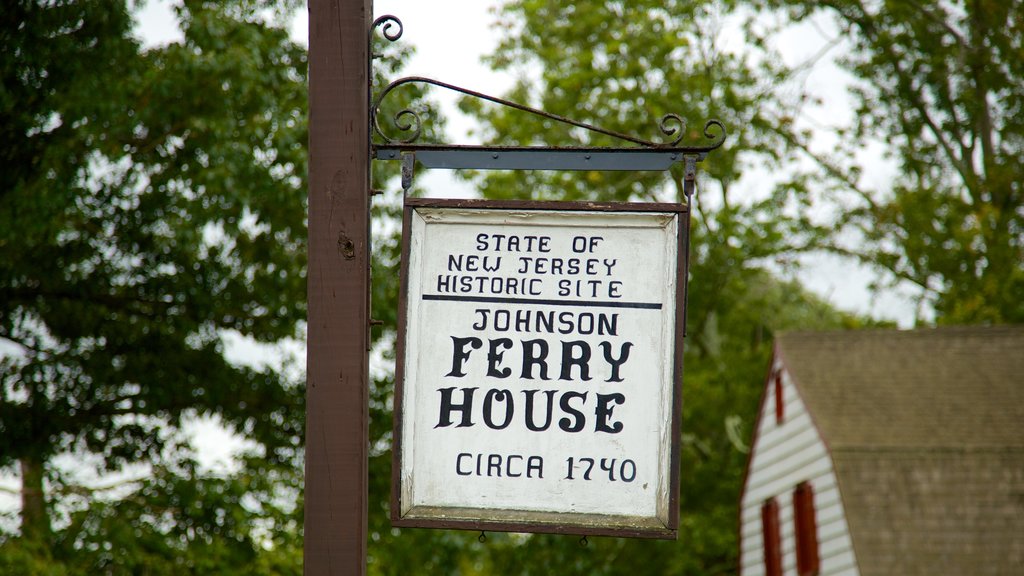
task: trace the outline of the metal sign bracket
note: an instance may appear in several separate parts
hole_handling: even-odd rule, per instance
[[[657,126],[668,141],[651,141],[564,117],[508,100],[422,76],[409,76],[389,83],[371,103],[370,123],[380,142],[371,142],[371,157],[377,160],[400,160],[402,164],[402,186],[406,194],[411,187],[415,160],[427,168],[491,170],[640,171],[666,171],[676,162],[684,162],[688,187],[687,202],[692,191],[696,173],[696,163],[704,160],[709,152],[721,146],[727,137],[724,125],[718,120],[708,120],[703,127],[704,144],[680,145],[686,129],[684,120],[678,114],[666,114]],[[423,84],[435,86],[511,108],[589,132],[607,136],[632,145],[619,147],[577,147],[420,144],[416,142],[422,134],[423,120],[417,111],[406,108],[394,114],[393,122],[398,131],[406,133],[405,137],[391,137],[382,129],[379,118],[382,102],[397,88],[411,84]],[[402,36],[402,23],[396,16],[384,15],[375,20],[374,27],[383,24],[382,33],[387,40],[394,41]],[[393,23],[399,27],[397,31],[389,31]]]

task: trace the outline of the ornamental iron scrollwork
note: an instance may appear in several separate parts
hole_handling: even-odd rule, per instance
[[[410,76],[393,81],[383,89],[372,105],[371,116],[373,131],[388,145],[399,145],[412,144],[422,135],[423,121],[418,112],[405,108],[394,115],[393,124],[399,131],[409,133],[404,137],[391,137],[382,130],[379,119],[381,104],[391,92],[403,85],[419,83],[438,87],[514,109],[550,120],[614,138],[646,148],[661,149],[670,149],[691,152],[706,152],[721,146],[727,136],[724,125],[719,120],[709,120],[704,124],[703,135],[710,141],[701,146],[679,146],[686,131],[685,121],[677,114],[671,113],[661,118],[657,126],[664,136],[674,136],[673,140],[661,142],[643,139],[548,112],[529,106],[498,97],[430,78],[419,76]]]
[[[375,29],[383,24],[381,31],[382,35],[389,41],[394,42],[401,38],[404,31],[403,25],[400,19],[393,15],[387,14],[376,18],[372,25],[372,29]],[[397,25],[397,32],[389,32],[393,25]]]

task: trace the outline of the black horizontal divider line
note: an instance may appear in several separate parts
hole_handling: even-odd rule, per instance
[[[610,301],[583,301],[502,297],[447,295],[440,295],[424,294],[421,299],[433,301],[447,301],[489,303],[524,304],[573,307],[594,307],[648,309],[657,310],[663,309],[661,303],[626,302]]]

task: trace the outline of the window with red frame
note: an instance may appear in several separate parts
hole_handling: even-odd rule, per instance
[[[772,498],[764,502],[761,512],[762,517],[765,569],[766,576],[782,576],[781,541],[779,523],[779,511],[776,499]]]
[[[774,388],[775,406],[776,424],[782,424],[784,420],[784,401],[783,388],[782,371],[780,370],[774,374]]]
[[[819,572],[820,566],[813,489],[808,482],[802,482],[796,488],[793,495],[797,570],[798,576],[816,576]]]

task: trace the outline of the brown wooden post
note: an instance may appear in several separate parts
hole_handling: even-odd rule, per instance
[[[368,213],[369,169],[368,95],[369,33],[372,20],[372,0],[309,0],[309,161],[308,304],[304,574],[311,575],[366,575],[368,465],[368,362],[369,226]]]

